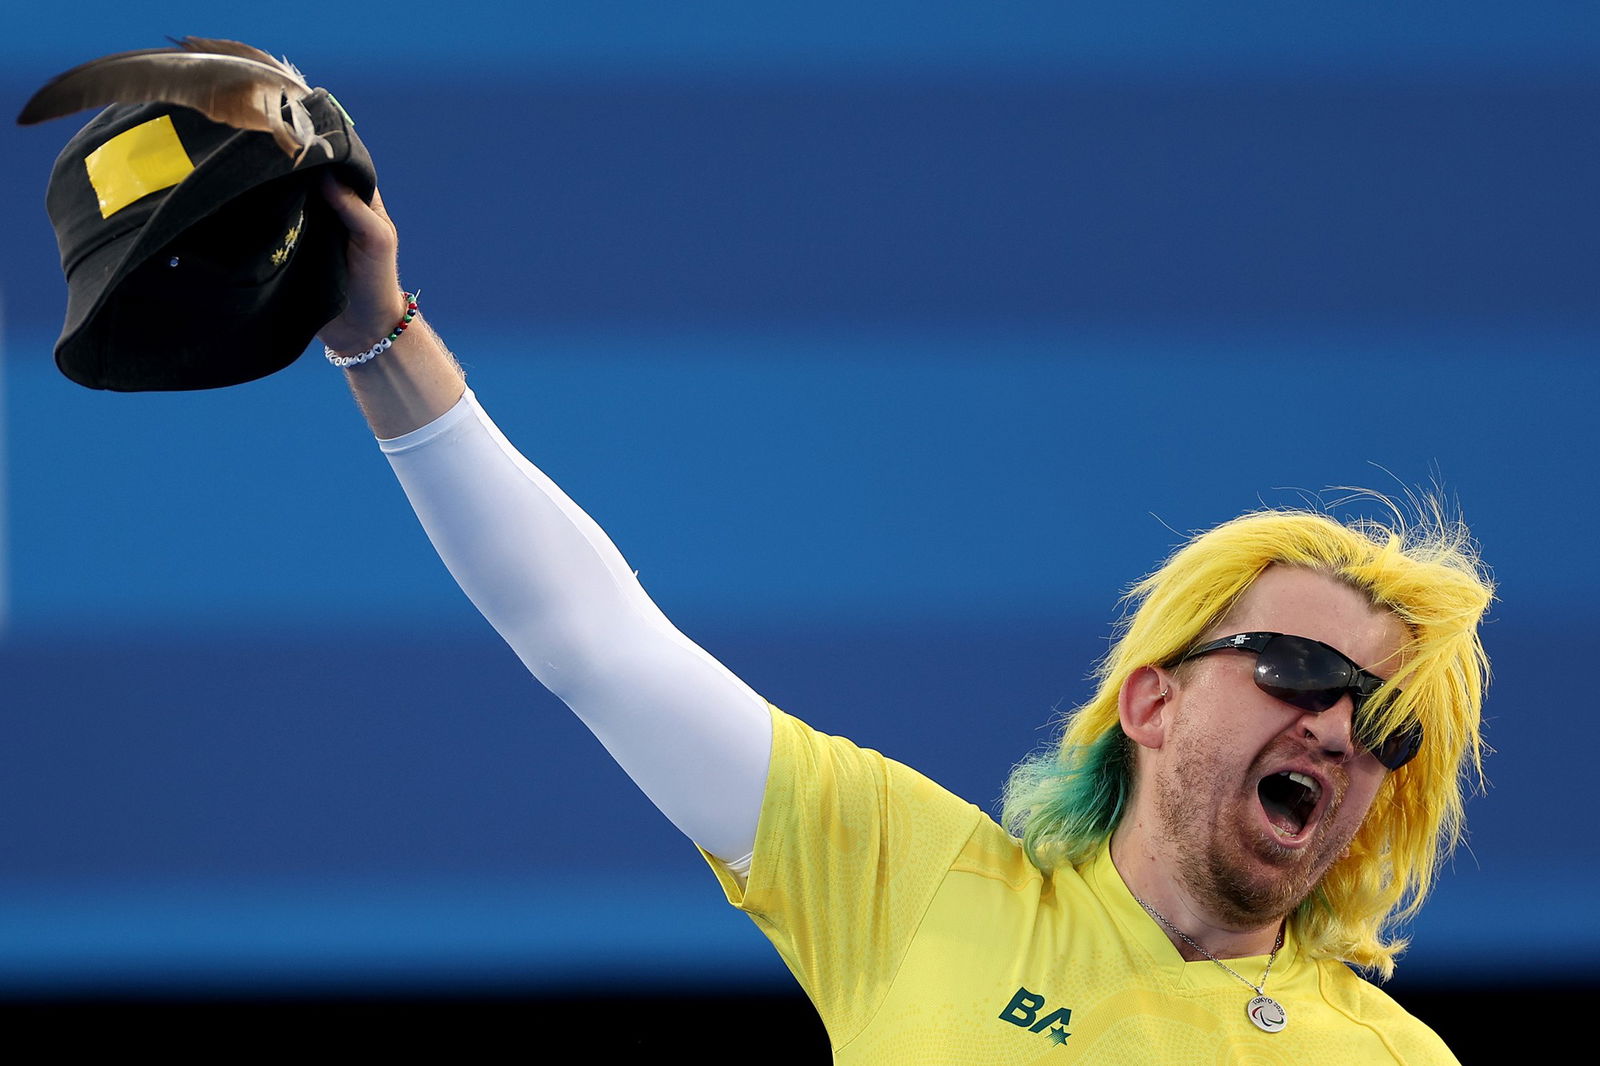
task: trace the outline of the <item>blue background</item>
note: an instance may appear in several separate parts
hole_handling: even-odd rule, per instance
[[[684,629],[785,709],[903,759],[985,807],[1056,711],[1083,699],[1123,590],[1193,528],[1344,485],[1395,495],[1437,481],[1461,504],[1502,587],[1486,637],[1497,671],[1487,708],[1491,791],[1470,805],[1471,839],[1445,875],[1400,972],[1436,983],[1596,978],[1600,928],[1588,906],[1600,850],[1588,813],[1600,723],[1588,708],[1597,580],[1594,422],[1600,19],[1590,3],[1017,3],[660,3],[386,5],[382,26],[334,5],[299,29],[274,13],[220,20],[202,3],[93,3],[13,23],[0,56],[0,95],[14,111],[45,78],[84,59],[186,33],[232,36],[289,56],[355,114],[402,234],[402,269],[502,427],[610,531],[655,597]],[[248,387],[196,395],[107,395],[70,385],[49,361],[66,296],[42,199],[50,161],[80,120],[0,130],[3,470],[0,674],[0,993],[455,987],[496,983],[551,989],[616,977],[746,987],[786,980],[776,956],[721,897],[696,856],[466,604],[433,556],[335,374],[315,356]]]

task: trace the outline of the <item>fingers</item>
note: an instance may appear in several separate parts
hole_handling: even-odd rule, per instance
[[[364,248],[380,249],[383,245],[395,243],[395,227],[383,207],[381,197],[375,189],[372,205],[365,203],[359,195],[328,173],[324,173],[321,186],[324,197],[351,235],[353,242]]]
[[[334,178],[330,172],[326,171],[321,175],[321,193],[347,227],[353,228],[359,223],[357,206],[360,198],[349,188]]]
[[[397,269],[397,233],[376,192],[371,205],[330,175],[323,174],[321,193],[350,235],[346,250],[347,282],[347,305],[343,313],[319,331],[325,343],[338,350],[362,350],[391,329],[403,307]]]

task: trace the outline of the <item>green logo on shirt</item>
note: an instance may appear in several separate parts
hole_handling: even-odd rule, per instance
[[[1071,1034],[1065,1029],[1070,1023],[1072,1011],[1068,1008],[1058,1008],[1040,1017],[1046,1005],[1045,997],[1031,992],[1024,987],[1020,987],[998,1017],[1002,1020],[1035,1033],[1043,1033],[1052,1044],[1063,1045]]]

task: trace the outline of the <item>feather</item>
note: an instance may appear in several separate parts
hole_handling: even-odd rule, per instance
[[[181,38],[168,38],[175,45],[188,51],[229,55],[255,60],[271,66],[276,65],[294,69],[284,61],[276,60],[268,53],[245,43],[226,39],[204,38],[192,36]]]
[[[319,141],[302,102],[313,90],[295,68],[259,50],[236,41],[185,37],[175,47],[122,52],[86,62],[54,78],[31,97],[16,121],[25,126],[85,109],[118,103],[165,102],[193,108],[217,123],[269,133],[284,152],[298,161]],[[290,110],[290,122],[284,120],[284,106]]]

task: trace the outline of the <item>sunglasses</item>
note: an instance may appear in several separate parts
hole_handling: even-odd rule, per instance
[[[1365,704],[1385,682],[1329,645],[1306,637],[1270,632],[1251,632],[1230,636],[1198,646],[1179,658],[1180,663],[1221,650],[1241,650],[1257,653],[1254,681],[1259,689],[1280,700],[1305,711],[1319,713],[1330,709],[1348,692],[1352,701],[1352,728],[1357,742],[1391,772],[1400,768],[1417,754],[1423,739],[1421,725],[1413,725],[1383,737],[1376,737]]]

